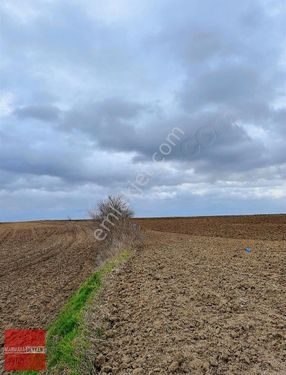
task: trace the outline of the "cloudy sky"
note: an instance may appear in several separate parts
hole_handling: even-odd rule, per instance
[[[98,201],[109,193],[122,193],[130,200],[138,216],[196,215],[274,213],[286,212],[286,22],[286,2],[281,0],[25,0],[0,0],[1,57],[0,62],[1,88],[0,101],[0,221],[54,218],[82,218]]]

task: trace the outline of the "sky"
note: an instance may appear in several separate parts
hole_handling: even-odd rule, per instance
[[[286,2],[282,0],[23,0],[0,0],[0,221],[47,219],[86,218],[88,211],[109,194],[122,194],[134,208],[137,216],[179,216],[286,213]]]

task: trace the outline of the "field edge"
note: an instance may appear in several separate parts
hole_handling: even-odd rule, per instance
[[[56,319],[47,329],[47,340],[46,344],[47,352],[47,369],[44,373],[48,375],[58,374],[63,372],[72,375],[80,375],[79,371],[86,359],[85,351],[91,346],[85,331],[84,313],[88,311],[95,298],[102,289],[104,281],[109,274],[128,260],[132,253],[132,249],[125,249],[102,266],[84,282],[81,285],[75,293],[70,298],[64,306]],[[17,371],[18,374],[27,375],[36,375],[38,371]]]

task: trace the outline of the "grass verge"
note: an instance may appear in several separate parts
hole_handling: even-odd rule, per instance
[[[119,256],[108,262],[83,283],[77,292],[72,296],[64,307],[56,320],[52,323],[47,332],[47,369],[46,374],[59,374],[80,375],[79,369],[85,359],[84,350],[88,348],[89,343],[84,334],[83,315],[90,303],[101,288],[102,282],[107,275],[127,259],[131,255],[131,250],[123,251]],[[35,371],[22,371],[21,374],[30,375],[39,374]]]

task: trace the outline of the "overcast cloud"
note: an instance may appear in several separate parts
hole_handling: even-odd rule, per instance
[[[197,215],[259,213],[280,213],[286,211],[286,17],[286,4],[284,0],[156,0],[94,0],[2,0],[0,4],[0,194],[1,220],[49,218],[80,218],[102,198],[112,192],[127,193],[138,216]],[[149,176],[140,190],[133,187],[141,175]],[[168,137],[173,128],[177,129],[176,137]]]

